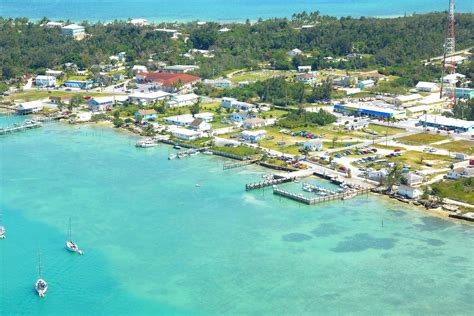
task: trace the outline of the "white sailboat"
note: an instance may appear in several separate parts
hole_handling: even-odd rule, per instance
[[[69,224],[68,239],[66,242],[66,247],[70,252],[74,252],[79,254],[83,256],[84,252],[78,248],[78,245],[72,241],[71,217],[70,219],[69,217]]]
[[[0,239],[2,239],[6,238],[6,230],[5,226],[2,225],[2,214],[0,210]]]
[[[40,297],[44,297],[48,289],[48,283],[42,278],[41,271],[41,253],[39,253],[38,260],[38,273],[39,277],[35,284],[35,289]]]

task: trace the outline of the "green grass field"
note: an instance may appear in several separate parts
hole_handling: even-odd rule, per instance
[[[418,133],[420,134],[415,134],[398,138],[397,141],[403,144],[415,146],[419,146],[426,145],[445,140],[450,139],[448,138],[450,137],[433,134]]]
[[[407,131],[404,129],[393,127],[387,127],[373,124],[369,124],[368,129],[373,130],[371,131],[377,132],[379,136],[383,136],[387,135],[389,136],[399,134]]]
[[[447,151],[454,152],[465,153],[470,155],[474,155],[474,141],[463,140],[458,141],[449,142],[439,145],[434,146],[441,149],[449,150]]]
[[[474,204],[474,180],[471,178],[466,178],[453,181],[444,181],[435,183],[432,185],[432,189],[439,189],[442,197],[444,197],[472,204]]]
[[[86,96],[110,96],[113,94],[105,94],[93,92],[86,92],[88,93],[83,92],[79,93],[60,91],[47,91],[31,90],[27,90],[29,91],[24,91],[13,94],[10,96],[5,98],[6,101],[12,101],[10,102],[19,101],[32,101],[49,98],[51,96],[68,96],[79,95],[83,97]]]
[[[448,156],[438,155],[434,154],[415,151],[409,151],[411,150],[403,152],[403,156],[399,157],[387,158],[388,160],[396,162],[400,162],[414,166],[419,166],[417,167],[426,166],[427,161],[432,162],[434,169],[439,169],[448,167],[451,163],[452,159]]]

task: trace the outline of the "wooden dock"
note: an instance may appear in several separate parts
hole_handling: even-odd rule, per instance
[[[253,190],[271,186],[283,183],[290,182],[295,180],[295,178],[283,178],[282,177],[278,178],[269,180],[265,180],[258,182],[254,183],[246,184],[246,191],[251,191]]]
[[[34,123],[17,125],[10,127],[4,128],[0,128],[0,135],[9,134],[24,131],[29,129],[33,129],[42,127],[42,125],[40,122],[36,122]]]
[[[233,162],[228,162],[224,163],[223,168],[225,170],[230,169],[237,168],[249,165],[255,163],[259,161],[258,159],[254,159],[252,160],[248,160]]]
[[[302,193],[295,193],[283,190],[274,186],[273,190],[273,194],[285,197],[295,201],[303,203],[309,205],[313,205],[325,202],[336,200],[343,200],[351,198],[364,193],[368,193],[369,191],[368,189],[360,188],[350,190],[346,192],[340,193],[335,193],[330,195],[318,197],[312,197],[314,198],[304,196]]]

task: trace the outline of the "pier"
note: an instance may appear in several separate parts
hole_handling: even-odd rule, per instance
[[[273,179],[269,179],[254,183],[246,184],[246,191],[251,191],[253,190],[262,188],[279,184],[293,181],[297,178],[282,177],[278,177],[280,178]]]
[[[248,160],[233,162],[228,162],[224,163],[223,168],[225,170],[230,169],[237,168],[249,165],[255,163],[259,161],[258,159],[254,159],[252,160]]]
[[[307,197],[300,193],[295,193],[284,190],[274,186],[273,190],[273,194],[285,197],[295,201],[303,203],[309,205],[313,205],[334,200],[343,200],[351,198],[364,193],[368,193],[370,189],[361,188],[353,189],[346,192],[339,193],[335,193],[330,195],[318,197]]]
[[[0,128],[0,135],[9,134],[13,133],[18,132],[24,131],[30,129],[38,128],[42,127],[42,124],[39,122],[34,122],[32,123],[25,123],[18,125],[17,125],[10,127],[4,128]]]

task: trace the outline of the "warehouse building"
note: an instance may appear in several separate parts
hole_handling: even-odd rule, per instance
[[[360,116],[365,116],[373,118],[392,118],[399,119],[406,118],[406,110],[396,110],[391,108],[387,108],[370,104],[360,103],[350,103],[345,105],[339,104],[334,106],[334,111],[340,113],[347,115]]]
[[[469,121],[458,119],[437,115],[427,115],[425,116],[421,116],[419,122],[421,124],[425,127],[429,127],[442,129],[453,130],[461,132],[470,132],[474,131],[474,121]]]

